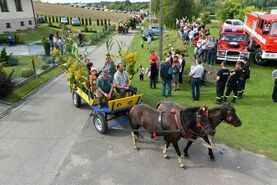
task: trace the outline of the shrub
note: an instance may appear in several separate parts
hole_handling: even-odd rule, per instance
[[[4,47],[1,51],[0,56],[0,63],[5,62],[7,62],[8,61],[10,57],[7,53],[5,48]]]
[[[49,56],[50,56],[50,42],[49,41],[45,36],[42,40],[43,45],[45,52],[46,55]]]
[[[34,71],[30,68],[23,68],[21,71],[21,75],[23,78],[27,78],[33,75],[34,73]]]
[[[46,64],[52,64],[53,62],[53,58],[51,57],[44,57],[46,56],[42,57],[42,60],[45,61]]]
[[[84,31],[85,32],[89,32],[89,30],[87,26],[85,24]]]
[[[8,77],[5,73],[0,73],[0,97],[3,96],[5,96],[9,94],[12,90],[14,86],[14,84],[11,79],[11,77],[10,79],[11,73]]]
[[[19,62],[17,58],[11,57],[10,58],[7,62],[6,61],[7,66],[14,66],[18,65]]]
[[[0,35],[0,44],[5,43],[7,43],[7,36],[5,35]]]
[[[41,70],[45,70],[49,68],[51,66],[48,64],[44,64],[41,66]]]

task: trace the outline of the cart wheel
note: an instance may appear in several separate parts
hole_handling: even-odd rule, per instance
[[[103,134],[107,131],[108,127],[107,121],[104,115],[99,113],[97,115],[96,113],[93,117],[93,122],[96,129],[99,133]]]
[[[79,106],[80,108],[81,102],[81,97],[74,91],[72,91],[72,98],[74,106],[78,108]]]

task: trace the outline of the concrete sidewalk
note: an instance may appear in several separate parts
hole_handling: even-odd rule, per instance
[[[3,50],[1,49],[6,48],[6,52],[15,56],[20,55],[26,56],[33,55],[45,55],[45,52],[42,44],[34,43],[35,44],[27,45],[23,45],[7,46],[0,46],[0,50]]]

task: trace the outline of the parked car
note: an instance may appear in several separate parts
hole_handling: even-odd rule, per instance
[[[81,25],[80,21],[77,17],[73,17],[75,18],[72,18],[71,24],[74,26],[80,26]]]
[[[141,35],[141,36],[145,42],[147,39],[148,34],[150,34],[152,38],[153,41],[153,35],[154,37],[153,30],[151,29],[144,29]]]
[[[61,24],[68,24],[69,23],[67,17],[62,17],[61,20]]]
[[[224,22],[223,26],[242,26],[242,28],[244,24],[241,20],[235,19],[228,19]]]
[[[37,18],[37,22],[40,23],[46,23],[46,20],[44,16],[40,16]]]
[[[155,36],[159,36],[160,34],[160,30],[158,26],[149,26],[149,29],[153,31],[153,35]],[[166,33],[168,31],[165,29],[163,29],[163,33]]]

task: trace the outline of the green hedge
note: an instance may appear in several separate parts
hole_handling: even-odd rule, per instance
[[[21,76],[25,78],[27,78],[33,75],[34,73],[32,69],[30,68],[23,68],[21,71]]]
[[[41,70],[45,70],[49,68],[51,66],[49,64],[45,64],[41,66]]]

